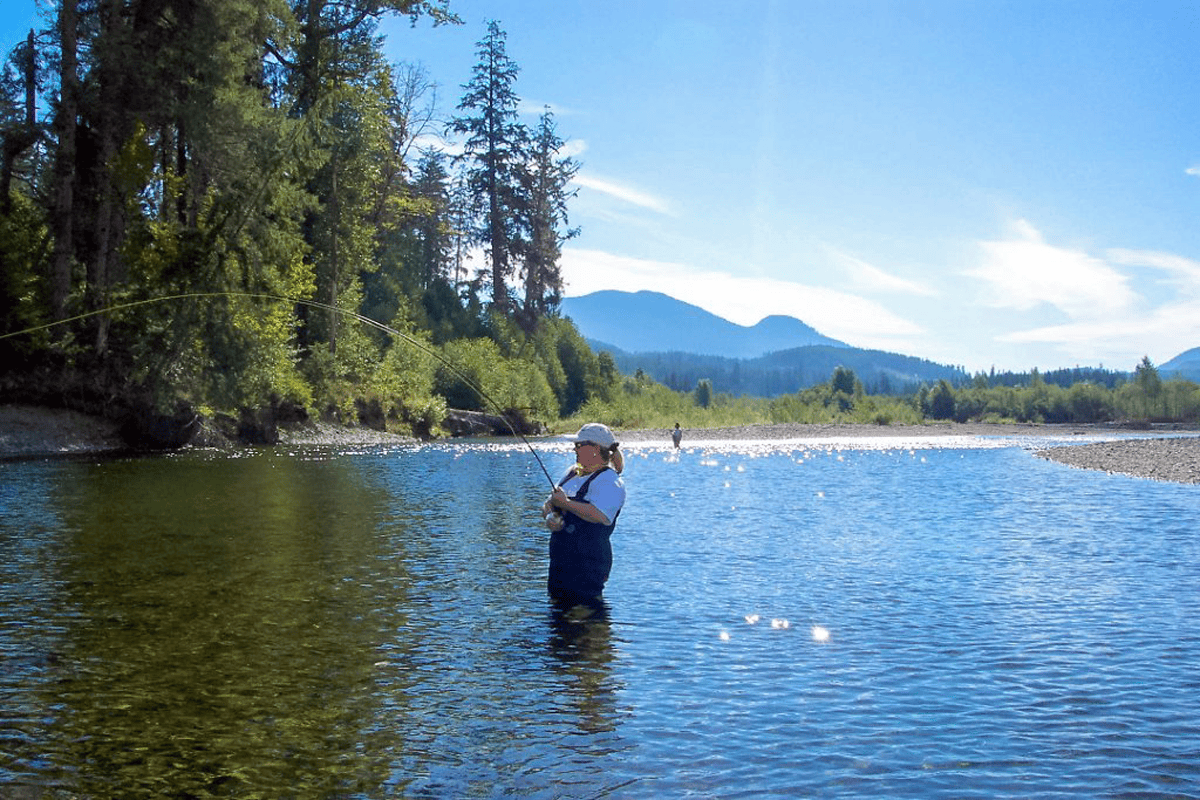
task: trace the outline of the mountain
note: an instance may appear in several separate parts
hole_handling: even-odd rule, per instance
[[[699,308],[660,293],[607,290],[562,301],[562,308],[594,350],[610,352],[620,372],[632,375],[639,370],[676,391],[691,391],[701,379],[709,379],[717,392],[768,397],[791,393],[828,380],[837,366],[849,367],[872,393],[905,393],[943,378],[957,384],[969,378],[961,369],[899,354],[856,348],[822,335],[798,319],[771,315],[752,327],[738,325]]]
[[[1158,372],[1163,378],[1180,377],[1194,381],[1200,382],[1200,346],[1184,352],[1158,366]]]
[[[736,324],[695,306],[657,292],[641,291],[633,293],[614,290],[605,290],[579,297],[565,298],[561,305],[563,315],[571,318],[584,336],[630,353],[657,352],[684,352],[732,358],[754,358],[771,352],[810,345],[845,347],[844,343],[824,336],[799,320],[785,316],[770,316],[749,327]]]
[[[752,359],[738,359],[674,351],[655,353],[629,353],[588,338],[593,350],[610,352],[620,373],[631,375],[640,370],[675,391],[690,391],[703,379],[708,379],[716,391],[733,395],[772,397],[791,393],[829,380],[837,366],[851,368],[870,394],[911,394],[923,384],[930,384],[944,378],[957,386],[970,377],[963,370],[914,357],[880,351],[841,346],[813,345],[774,352]]]

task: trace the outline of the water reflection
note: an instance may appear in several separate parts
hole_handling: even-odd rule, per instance
[[[42,778],[83,796],[161,796],[234,792],[271,784],[321,792],[347,789],[381,768],[365,746],[373,737],[359,726],[373,716],[378,697],[370,690],[378,621],[363,617],[364,586],[343,579],[374,559],[377,494],[346,471],[296,471],[294,462],[256,463],[251,459],[241,463],[163,463],[159,469],[136,461],[92,465],[72,475],[79,501],[66,517],[70,537],[58,564],[54,680],[42,684],[42,704],[50,710],[30,733],[44,750],[27,764],[70,765],[70,772],[48,771]],[[332,760],[348,766],[343,776],[309,767]]]
[[[616,535],[614,575],[599,608],[556,608],[545,597],[546,534],[535,515],[546,481],[521,447],[437,447],[298,457],[212,458],[200,454],[155,460],[0,466],[0,796],[71,797],[649,797],[670,796],[1007,797],[1178,793],[1192,778],[1200,741],[1200,702],[1193,667],[1200,658],[1200,593],[1180,589],[1200,585],[1197,490],[1061,468],[1014,447],[830,448],[742,444],[684,451],[631,447],[636,487]]]
[[[599,599],[588,603],[550,601],[550,627],[549,650],[559,663],[559,673],[565,680],[564,691],[574,705],[580,730],[588,735],[616,730],[618,719],[618,687],[613,678],[612,667],[616,657],[609,605]]]

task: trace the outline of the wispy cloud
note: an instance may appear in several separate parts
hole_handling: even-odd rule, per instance
[[[582,139],[572,138],[565,141],[557,153],[561,157],[577,158],[583,154],[588,148],[586,141]]]
[[[1165,273],[1168,281],[1179,291],[1191,294],[1200,293],[1200,262],[1173,254],[1154,251],[1115,248],[1107,251],[1106,255],[1110,261],[1125,266],[1150,268]]]
[[[891,274],[867,262],[843,252],[831,249],[832,257],[846,272],[854,287],[862,291],[911,295],[915,296],[934,297],[940,295],[937,290],[927,285]]]
[[[422,134],[413,140],[414,151],[423,149],[438,150],[449,156],[454,156],[461,155],[463,151],[463,147],[460,142],[449,140],[442,136],[435,134]]]
[[[1185,174],[1196,177],[1200,177],[1200,165],[1195,165],[1189,167],[1185,169]]]
[[[666,201],[642,190],[612,181],[600,178],[581,172],[574,177],[574,182],[581,187],[595,191],[632,205],[659,213],[668,215],[672,213]]]
[[[1116,358],[1121,362],[1112,366],[1131,368],[1141,356],[1151,354],[1166,359],[1200,343],[1200,262],[1168,253],[1115,248],[1107,250],[1102,258],[1079,251],[1050,245],[1024,220],[1016,226],[1016,236],[1003,242],[983,242],[984,263],[967,274],[983,280],[989,289],[987,304],[1026,312],[1040,305],[1051,306],[1067,318],[1065,322],[997,333],[997,342],[1049,345],[1073,363],[1095,363]],[[1159,274],[1172,288],[1170,300],[1156,304],[1131,288],[1133,277],[1120,268],[1126,267]]]
[[[702,308],[738,324],[753,325],[767,315],[778,314],[796,317],[823,333],[856,346],[896,350],[924,332],[921,327],[896,315],[878,303],[856,295],[825,288],[768,278],[739,276],[724,272],[698,270],[686,264],[626,257],[595,250],[569,248],[564,250],[562,263],[567,296],[576,296],[606,289],[658,291]]]
[[[528,99],[523,99],[518,104],[517,111],[521,114],[539,117],[545,112],[548,111],[556,117],[570,116],[575,112],[568,107],[557,104]]]
[[[1012,332],[997,337],[999,341],[1020,344],[1044,344],[1053,346],[1057,351],[1072,358],[1074,363],[1099,363],[1107,361],[1109,366],[1129,370],[1144,356],[1148,355],[1162,361],[1200,344],[1200,302],[1193,300],[1162,305],[1141,316],[1130,316],[1106,320],[1083,321]]]
[[[981,242],[982,263],[964,273],[985,283],[985,305],[1027,312],[1043,304],[1056,308],[1072,319],[1095,319],[1125,313],[1138,304],[1139,296],[1130,288],[1128,278],[1105,261],[1078,250],[1054,246],[1045,242],[1040,233],[1024,220],[1014,222],[1014,235],[1004,240]]]

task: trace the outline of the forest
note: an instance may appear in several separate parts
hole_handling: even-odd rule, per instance
[[[387,63],[377,31],[383,14],[407,15],[423,35],[436,36],[440,26],[461,24],[444,0],[60,0],[45,31],[34,31],[7,56],[0,86],[0,241],[0,357],[7,366],[0,390],[5,399],[66,405],[163,424],[163,420],[310,413],[351,423],[367,418],[426,436],[436,430],[448,408],[503,409],[521,420],[556,420],[617,383],[612,360],[595,355],[557,310],[561,298],[560,247],[578,232],[568,224],[569,184],[579,164],[559,154],[563,142],[548,110],[532,126],[521,122],[515,85],[520,67],[506,54],[506,33],[493,21],[478,44],[479,59],[454,113],[447,118],[433,104],[433,84],[419,65]],[[459,155],[418,146],[428,134],[456,137]],[[470,275],[463,255],[481,249],[486,266]]]
[[[594,352],[562,311],[561,247],[579,234],[568,214],[578,162],[564,155],[563,139],[548,108],[530,125],[519,114],[518,63],[507,54],[505,30],[493,20],[477,43],[477,61],[452,113],[436,107],[434,84],[420,65],[388,62],[378,30],[384,15],[405,15],[422,37],[461,23],[445,0],[57,0],[47,8],[46,24],[7,53],[0,81],[0,401],[70,407],[123,420],[137,439],[171,443],[204,418],[245,440],[266,439],[277,421],[317,418],[428,437],[445,433],[450,409],[498,412],[525,432],[570,424],[585,416],[620,426],[838,420],[883,423],[933,419],[1101,420],[1129,417],[1194,419],[1200,406],[1193,383],[1158,380],[1147,360],[1128,384],[1058,387],[1036,378],[1021,386],[941,381],[904,396],[868,395],[850,367],[838,365],[827,383],[789,387],[770,399],[716,394],[710,378],[697,378],[694,391],[620,373],[612,355]],[[452,150],[421,146],[432,137],[454,140]]]

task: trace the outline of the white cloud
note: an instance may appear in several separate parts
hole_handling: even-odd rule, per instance
[[[638,207],[664,214],[671,214],[668,204],[663,200],[643,191],[611,181],[599,178],[581,172],[574,177],[573,181],[581,187],[593,190]]]
[[[1168,281],[1174,285],[1177,290],[1191,294],[1200,293],[1200,262],[1172,254],[1155,251],[1124,249],[1109,249],[1106,254],[1109,259],[1119,265],[1152,268],[1168,274]]]
[[[414,138],[413,143],[413,151],[428,149],[439,150],[449,156],[453,156],[460,155],[463,151],[463,147],[460,142],[452,141],[436,134],[423,134]]]
[[[1051,345],[1069,363],[1107,363],[1118,368],[1132,368],[1144,354],[1163,361],[1200,343],[1200,262],[1169,253],[1116,248],[1105,251],[1105,259],[1045,244],[1032,228],[1022,222],[1019,241],[983,243],[988,261],[979,269],[969,273],[988,282],[996,294],[991,304],[1025,311],[1043,302],[1061,310],[1068,318],[1066,322],[1001,333],[995,338],[1002,343]],[[1175,289],[1169,301],[1152,307],[1146,297],[1131,289],[1132,276],[1122,273],[1117,267],[1131,267],[1159,274]]]
[[[856,346],[896,349],[923,332],[921,327],[894,314],[879,304],[859,296],[825,288],[768,278],[736,276],[726,272],[697,270],[684,264],[626,257],[600,251],[568,248],[563,251],[562,267],[568,296],[577,296],[607,289],[630,291],[648,290],[664,293],[741,325],[753,325],[766,316],[776,314],[795,317],[824,334]]]
[[[932,287],[891,274],[860,259],[833,249],[832,256],[847,272],[854,286],[864,291],[891,293],[930,297],[938,296],[939,292]]]
[[[574,113],[573,109],[553,103],[543,102],[535,100],[525,99],[518,102],[518,113],[538,117],[547,111],[551,112],[555,117],[570,116]]]
[[[1014,224],[1015,236],[1001,241],[980,242],[983,259],[978,267],[965,271],[966,275],[983,281],[987,290],[985,304],[1000,308],[1029,311],[1043,304],[1055,307],[1072,319],[1097,319],[1127,313],[1138,304],[1140,298],[1129,286],[1128,278],[1104,261],[1080,251],[1049,245],[1028,222],[1021,220]]]
[[[1143,316],[1129,316],[1106,320],[1084,321],[1013,332],[997,337],[999,341],[1021,344],[1049,344],[1070,359],[1067,363],[1106,363],[1114,368],[1131,369],[1144,355],[1161,362],[1200,344],[1200,302],[1192,301],[1164,305]]]
[[[1197,166],[1192,166],[1185,169],[1185,174],[1196,177],[1200,177],[1200,165],[1195,165]]]
[[[577,158],[583,154],[588,148],[586,141],[582,139],[573,138],[565,141],[559,150],[558,155],[564,158]]]

